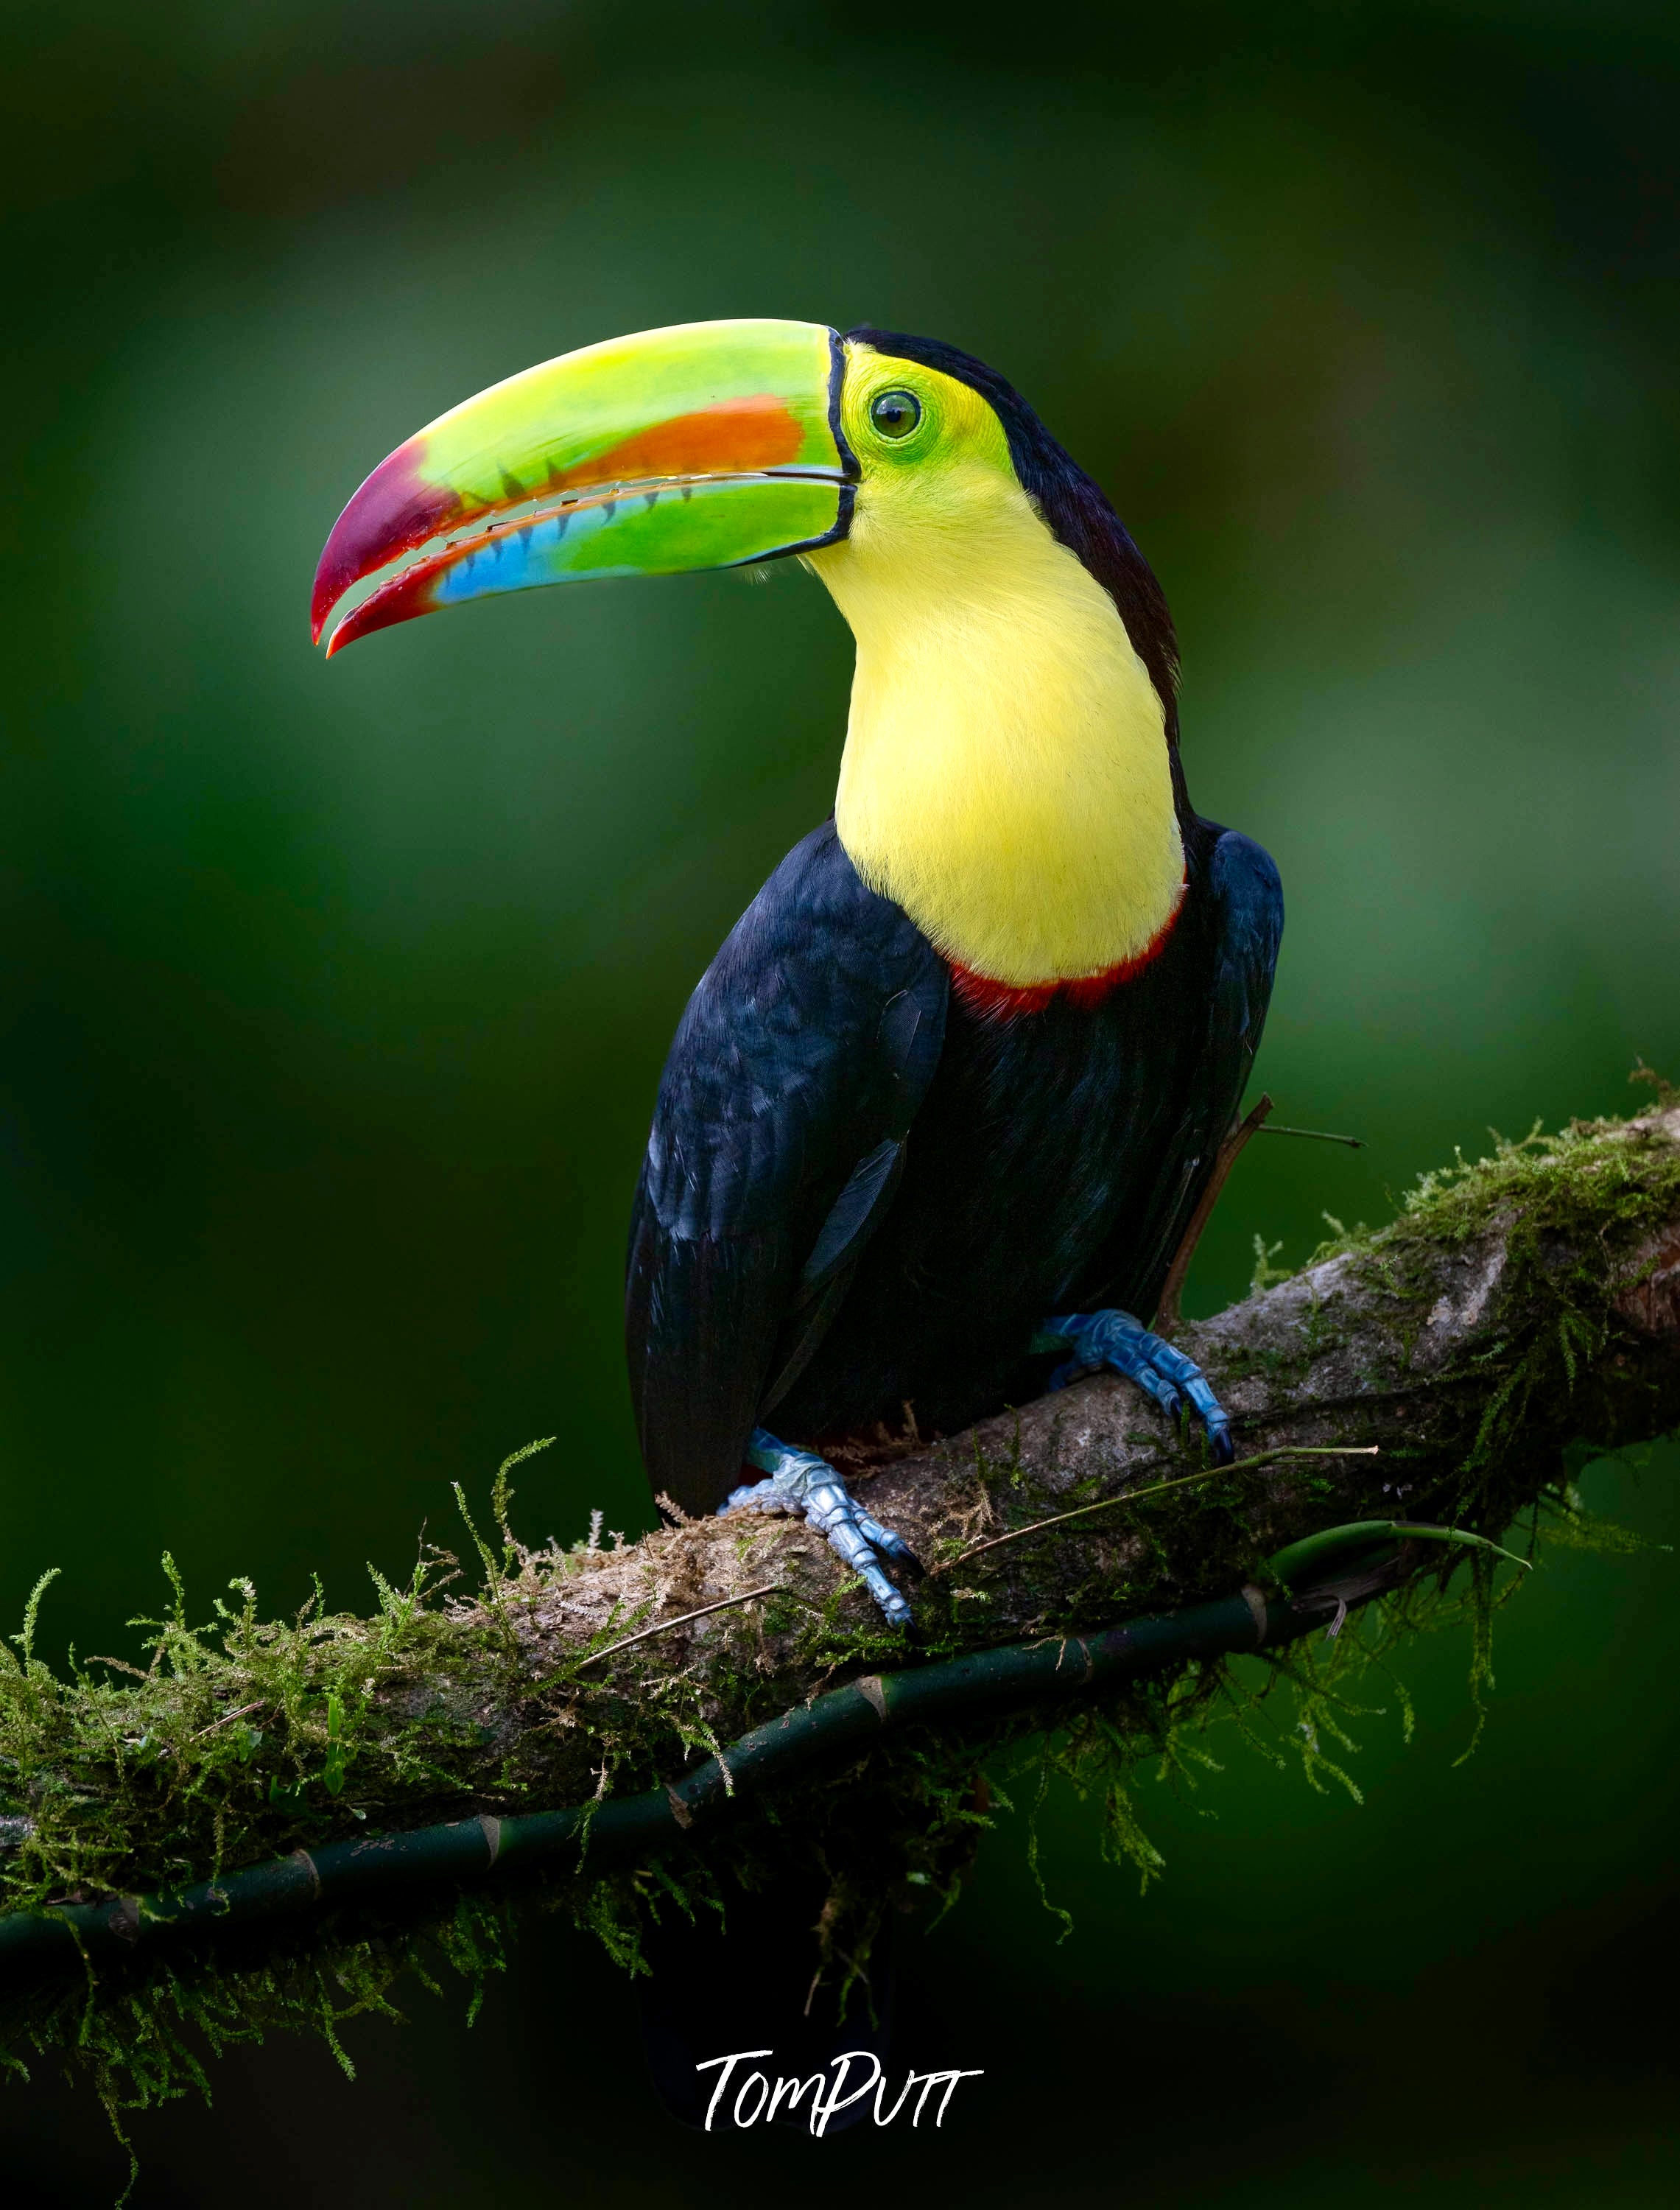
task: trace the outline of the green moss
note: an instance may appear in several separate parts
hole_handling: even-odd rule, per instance
[[[822,1932],[831,1967],[844,1989],[861,1978],[883,1912],[918,1900],[948,1910],[981,1838],[1022,1774],[1035,1802],[1058,1779],[1100,1805],[1099,1845],[1105,1858],[1149,1883],[1165,1869],[1139,1807],[1138,1780],[1150,1767],[1177,1788],[1204,1786],[1224,1769],[1207,1745],[1221,1725],[1276,1763],[1295,1759],[1310,1785],[1356,1788],[1347,1770],[1352,1725],[1377,1708],[1353,1698],[1352,1685],[1422,1627],[1491,1617],[1488,1587],[1477,1581],[1455,1595],[1436,1585],[1411,1587],[1354,1616],[1335,1642],[1303,1645],[1262,1659],[1188,1665],[1174,1678],[1144,1682],[1077,1709],[1023,1712],[950,1736],[911,1729],[869,1753],[743,1808],[715,1853],[688,1847],[623,1871],[592,1876],[586,1861],[527,1887],[524,1899],[563,1911],[629,1971],[640,1970],[641,1928],[665,1910],[727,1909],[735,1884],[753,1888],[801,1853],[823,1867],[831,1884]],[[407,1927],[349,1915],[281,1929],[256,1950],[154,1956],[15,2006],[0,2037],[92,2081],[120,2133],[127,2115],[203,2086],[202,2056],[279,2029],[319,2032],[350,2070],[338,2034],[345,2019],[371,2011],[393,2014],[399,1981],[437,1991],[443,1966],[466,1983],[473,2006],[504,1956],[513,1903],[506,1897],[468,1893]],[[322,1774],[333,1737],[312,1711],[322,1663],[377,1688],[366,1643],[310,1609],[302,1620],[262,1631],[242,1611],[225,1633],[242,1664],[252,1641],[293,1676],[269,1685],[304,1710],[315,1749],[298,1748],[311,1786]],[[153,1630],[160,1660],[135,1691],[174,1747],[190,1718],[166,1684],[216,1675],[204,1633],[186,1627],[184,1598]],[[43,1711],[87,1724],[110,1692],[80,1673],[56,1682],[30,1650],[15,1672]],[[406,1591],[403,1634],[431,1636],[441,1622]],[[190,1780],[171,1798],[178,1812],[191,1793]]]
[[[641,1788],[717,1748],[717,1713],[746,1728],[775,1713],[778,1678],[897,1668],[906,1653],[853,1586],[838,1580],[816,1603],[788,1591],[768,1600],[763,1629],[795,1640],[790,1665],[767,1677],[747,1625],[708,1645],[703,1679],[660,1664],[657,1644],[604,1679],[590,1659],[646,1620],[653,1597],[621,1600],[595,1635],[534,1679],[519,1630],[552,1592],[600,1567],[599,1527],[570,1550],[526,1551],[510,1530],[515,1454],[491,1493],[492,1544],[460,1501],[483,1585],[469,1596],[453,1555],[427,1547],[400,1589],[371,1571],[376,1608],[368,1618],[328,1612],[321,1591],[290,1621],[263,1620],[253,1585],[239,1579],[197,1626],[172,1560],[163,1616],[141,1621],[149,1664],[91,1658],[57,1675],[37,1654],[45,1574],[0,1660],[0,1909],[169,1886],[358,1831],[419,1825],[483,1802],[515,1808],[554,1802],[554,1743],[586,1743],[601,1796]],[[1461,1560],[1448,1553],[1419,1580],[1352,1619],[1341,1636],[1256,1661],[1201,1666],[1067,1712],[1028,1712],[947,1739],[909,1734],[743,1809],[716,1860],[697,1849],[604,1876],[581,1864],[546,1879],[541,1893],[635,1970],[641,1926],[661,1910],[727,1907],[730,1877],[750,1886],[796,1851],[814,1856],[832,1880],[823,1935],[843,1978],[860,1972],[881,1911],[918,1896],[948,1908],[991,1813],[984,1772],[1003,1801],[1022,1773],[1034,1797],[1058,1777],[1100,1804],[1103,1851],[1148,1883],[1162,1869],[1138,1808],[1137,1778],[1151,1764],[1175,1787],[1202,1786],[1221,1768],[1207,1744],[1219,1724],[1272,1760],[1296,1760],[1310,1785],[1352,1790],[1360,1677],[1392,1679],[1394,1649],[1425,1626],[1470,1620],[1472,1695],[1479,1712],[1491,1684],[1491,1620],[1503,1597],[1481,1559],[1448,1587]],[[1460,1514],[1497,1534],[1538,1483],[1520,1461],[1523,1421],[1541,1397],[1572,1390],[1580,1366],[1605,1343],[1611,1283],[1643,1232],[1680,1205],[1680,1156],[1617,1122],[1496,1144],[1490,1156],[1424,1177],[1388,1229],[1343,1231],[1325,1248],[1404,1307],[1422,1297],[1430,1257],[1503,1228],[1507,1288],[1524,1321],[1475,1379],[1488,1408],[1462,1466]],[[257,1953],[154,1958],[14,2006],[0,2037],[90,2074],[115,2117],[202,2083],[198,2053],[282,2026],[335,2034],[344,2016],[386,2007],[405,1973],[435,1985],[441,1959],[479,1991],[503,1957],[507,1904],[473,1894],[410,1927],[340,1917],[277,1935]],[[1043,1627],[1049,1633],[1246,1579],[1258,1560],[1247,1483],[1220,1480],[1140,1501],[1118,1540],[1097,1532]],[[971,1647],[987,1592],[948,1574],[925,1583],[919,1652],[933,1659]],[[1017,1444],[974,1467],[998,1525],[1038,1516]],[[1548,1490],[1533,1526],[1567,1542],[1602,1542],[1564,1477]],[[1303,1362],[1335,1345],[1329,1316],[1314,1306]]]
[[[1478,1430],[1466,1455],[1457,1510],[1468,1513],[1497,1490],[1497,1469],[1519,1444],[1526,1416],[1540,1399],[1570,1397],[1581,1370],[1605,1350],[1612,1324],[1613,1299],[1638,1279],[1626,1270],[1629,1253],[1680,1205],[1680,1148],[1637,1122],[1575,1120],[1557,1135],[1535,1129],[1514,1142],[1496,1134],[1490,1154],[1428,1173],[1404,1196],[1398,1220],[1381,1230],[1337,1234],[1312,1254],[1308,1265],[1346,1257],[1363,1282],[1419,1307],[1435,1290],[1429,1262],[1442,1246],[1464,1247],[1498,1229],[1505,1257],[1498,1289],[1502,1307],[1522,1317],[1469,1374],[1486,1392]],[[1402,1335],[1414,1344],[1425,1316],[1421,1309]]]

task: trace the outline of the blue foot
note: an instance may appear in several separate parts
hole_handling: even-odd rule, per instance
[[[902,1537],[877,1523],[858,1505],[834,1470],[821,1458],[784,1444],[766,1431],[756,1428],[750,1436],[745,1461],[765,1470],[770,1478],[736,1488],[720,1508],[720,1517],[745,1505],[803,1517],[859,1575],[891,1626],[905,1627],[912,1624],[912,1608],[882,1571],[876,1552],[897,1561],[919,1579],[923,1568]]]
[[[1214,1462],[1229,1464],[1235,1457],[1230,1420],[1200,1368],[1128,1313],[1111,1308],[1090,1314],[1073,1314],[1046,1319],[1032,1347],[1039,1351],[1066,1348],[1072,1355],[1050,1376],[1049,1389],[1060,1389],[1082,1372],[1105,1366],[1133,1380],[1171,1417],[1176,1418],[1188,1404],[1202,1422]]]

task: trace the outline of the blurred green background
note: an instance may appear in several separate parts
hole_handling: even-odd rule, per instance
[[[682,1001],[757,883],[829,806],[845,715],[849,641],[824,593],[794,569],[516,597],[380,637],[328,669],[306,646],[304,598],[324,532],[361,475],[415,426],[501,375],[596,337],[691,317],[761,312],[926,330],[992,360],[1107,488],[1162,577],[1181,628],[1185,764],[1199,808],[1260,836],[1281,864],[1291,916],[1261,1074],[1286,1120],[1358,1132],[1367,1150],[1255,1145],[1197,1261],[1194,1307],[1241,1292],[1257,1233],[1298,1262],[1334,1214],[1376,1220],[1414,1172],[1499,1128],[1625,1107],[1635,1055],[1680,1072],[1680,684],[1675,26],[1671,9],[1599,0],[1072,10],[429,0],[61,5],[5,13],[4,733],[0,1615],[53,1563],[49,1642],[129,1651],[172,1548],[202,1609],[236,1571],[291,1608],[316,1567],[348,1607],[512,1446],[557,1428],[565,1442],[524,1470],[516,1517],[533,1537],[646,1524],[617,1337],[623,1230],[659,1067]],[[1059,1948],[1007,1819],[958,1912],[906,1959],[906,2034],[924,2061],[987,2068],[938,2134],[813,2143],[690,2139],[654,2113],[623,1984],[581,1939],[533,1928],[475,2028],[419,1994],[412,2026],[357,2029],[353,2090],[320,2047],[277,2046],[214,2065],[217,2104],[141,2122],[142,2203],[480,2202],[533,2189],[636,2205],[936,2185],[985,2202],[1283,2203],[1665,2203],[1675,2198],[1675,1566],[1662,1558],[1552,1563],[1502,1620],[1493,1724],[1467,1766],[1466,1649],[1446,1638],[1414,1653],[1419,1737],[1402,1752],[1394,1712],[1360,1723],[1363,1809],[1230,1748],[1197,1796],[1141,1794],[1170,1875],[1147,1902],[1096,1863],[1096,1811],[1051,1795],[1047,1875],[1078,1930]],[[122,2169],[93,2108],[44,2081],[0,2096],[0,2159],[21,2201],[105,2201]],[[1676,1525],[1673,1456],[1590,1474],[1593,1502],[1660,1536]]]

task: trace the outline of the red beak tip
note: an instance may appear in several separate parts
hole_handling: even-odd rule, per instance
[[[311,593],[310,613],[311,640],[317,643],[327,626],[336,599],[341,594],[342,585],[336,589],[328,583],[318,572]]]

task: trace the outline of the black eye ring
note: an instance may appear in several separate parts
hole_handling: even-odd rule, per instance
[[[870,405],[870,424],[882,437],[900,442],[915,432],[922,420],[922,406],[913,393],[905,389],[892,389],[878,395]]]

